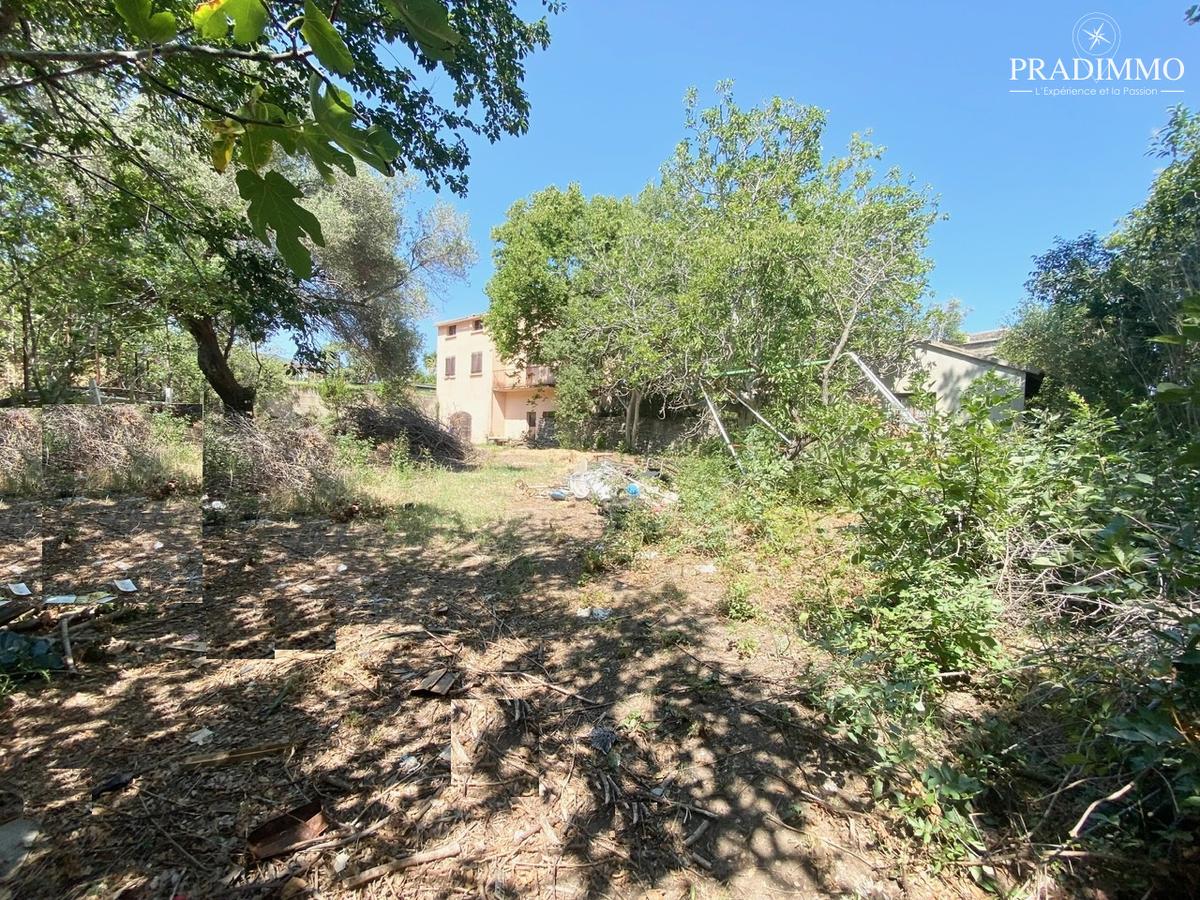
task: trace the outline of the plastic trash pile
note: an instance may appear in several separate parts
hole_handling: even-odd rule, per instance
[[[574,473],[569,477],[566,490],[558,489],[550,492],[552,499],[567,499],[570,495],[579,500],[591,499],[599,504],[645,502],[655,507],[670,505],[678,501],[678,495],[655,483],[658,477],[648,472],[639,474],[631,467],[623,467],[606,459]]]

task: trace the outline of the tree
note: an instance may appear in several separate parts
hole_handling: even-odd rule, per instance
[[[56,400],[73,383],[84,361],[101,356],[118,359],[132,335],[180,328],[194,339],[197,366],[229,411],[250,413],[256,393],[229,360],[239,340],[257,345],[280,331],[289,333],[305,359],[315,357],[320,341],[340,337],[371,358],[372,365],[393,375],[407,375],[415,364],[416,337],[411,323],[448,279],[460,276],[473,257],[464,220],[443,205],[418,211],[411,179],[389,180],[369,175],[327,186],[302,170],[288,172],[301,183],[314,182],[312,205],[335,224],[312,277],[301,282],[270,249],[257,242],[243,219],[231,177],[210,178],[181,165],[174,137],[145,131],[135,118],[115,122],[158,168],[172,176],[173,190],[165,192],[136,165],[113,165],[105,158],[89,159],[89,168],[105,177],[97,189],[80,184],[73,167],[62,161],[13,172],[0,199],[11,214],[0,228],[0,270],[23,309],[24,366],[44,400]]]
[[[828,403],[835,388],[847,389],[841,358],[854,350],[885,376],[898,374],[907,360],[906,347],[918,328],[919,302],[930,265],[923,253],[936,212],[931,198],[894,169],[880,175],[873,169],[885,151],[854,135],[845,156],[823,160],[824,113],[778,97],[756,108],[743,110],[734,103],[730,85],[719,85],[719,104],[700,111],[694,91],[687,100],[687,136],[664,171],[664,185],[679,198],[680,216],[695,239],[689,276],[690,307],[696,319],[690,352],[706,376],[739,370],[743,398],[753,405],[774,404],[790,418],[799,419],[806,405],[816,399]]]
[[[541,354],[556,367],[560,417],[567,427],[581,427],[589,415],[600,409],[623,408],[622,439],[626,448],[636,448],[642,403],[650,398],[664,412],[692,402],[687,357],[678,352],[680,265],[683,255],[680,234],[666,215],[665,199],[660,191],[650,187],[635,200],[590,199],[585,217],[582,265],[559,324],[544,335]]]
[[[93,160],[139,168],[142,177],[170,190],[170,175],[113,123],[113,110],[136,106],[153,129],[191,135],[187,155],[194,169],[208,164],[219,173],[234,165],[238,190],[254,234],[265,242],[269,236],[294,273],[304,279],[312,273],[308,243],[325,243],[320,221],[299,203],[300,191],[275,164],[279,154],[304,159],[329,181],[337,168],[353,176],[359,162],[388,175],[401,168],[420,172],[431,186],[465,192],[468,155],[464,134],[481,134],[491,140],[527,129],[529,103],[521,86],[526,56],[549,41],[545,20],[526,22],[515,13],[513,0],[455,0],[448,9],[440,0],[338,0],[325,10],[314,0],[208,0],[196,6],[182,0],[113,0],[86,8],[74,0],[1,0],[0,5],[0,97],[7,121],[0,134],[11,155],[66,164],[82,179],[99,184],[109,177]],[[419,82],[440,67],[453,86],[447,106]],[[412,64],[398,62],[394,47],[411,52]],[[201,123],[210,137],[199,139]]]
[[[1058,240],[1049,252],[1035,259],[1035,270],[1026,286],[1027,295],[1000,349],[1011,360],[1046,371],[1045,401],[1060,405],[1071,392],[1115,412],[1154,393],[1159,382],[1177,382],[1196,364],[1196,345],[1156,342],[1155,337],[1173,332],[1183,301],[1200,290],[1200,131],[1200,118],[1186,109],[1176,108],[1152,145],[1151,152],[1165,161],[1143,204],[1129,214],[1105,240],[1089,233],[1073,241]]]
[[[626,408],[626,444],[633,445],[641,400],[652,396],[666,408],[695,404],[709,389],[733,388],[744,403],[800,420],[807,403],[828,401],[855,382],[841,357],[854,350],[886,375],[899,373],[907,358],[906,346],[922,329],[920,302],[929,265],[923,253],[935,212],[930,197],[893,171],[879,177],[873,168],[883,151],[855,137],[846,156],[823,161],[820,141],[825,122],[821,111],[778,98],[750,111],[737,107],[726,85],[716,107],[700,110],[692,93],[687,104],[687,136],[663,170],[661,181],[634,198],[585,197],[579,187],[548,189],[512,206],[507,221],[494,231],[496,271],[487,288],[492,304],[488,323],[502,355],[551,364],[559,370],[560,418],[568,422],[608,404]]]
[[[963,343],[968,337],[963,327],[963,321],[967,311],[959,298],[951,298],[944,303],[930,305],[925,311],[925,331],[929,340],[951,343]]]
[[[604,243],[590,233],[600,213],[592,213],[592,202],[585,198],[579,185],[572,183],[564,192],[552,186],[514,203],[508,211],[505,222],[492,229],[494,273],[486,288],[490,303],[486,324],[501,357],[524,360],[534,365],[543,362],[542,338],[561,324],[572,295],[583,288],[574,282],[587,273],[584,259]]]
[[[417,368],[420,339],[413,323],[430,312],[432,300],[441,297],[448,283],[464,278],[476,259],[476,251],[469,238],[467,218],[447,204],[439,203],[424,209],[417,204],[417,186],[411,178],[385,180],[372,175],[314,188],[313,212],[328,225],[328,244],[316,253],[321,282],[336,299],[321,324],[369,364],[376,378],[410,378]]]
[[[1058,239],[1050,250],[1035,259],[1035,268],[1026,284],[1026,295],[1002,341],[1000,349],[1003,357],[1048,374],[1039,393],[1039,402],[1058,408],[1068,408],[1070,394],[1077,394],[1091,404],[1116,410],[1144,393],[1145,383],[1131,373],[1136,364],[1123,365],[1124,347],[1135,350],[1146,342],[1125,340],[1120,333],[1124,323],[1104,311],[1121,305],[1110,296],[1120,288],[1112,251],[1093,232],[1071,241]]]

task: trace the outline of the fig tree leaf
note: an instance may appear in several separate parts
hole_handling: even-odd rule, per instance
[[[324,181],[331,184],[334,179],[333,167],[337,166],[350,176],[354,176],[356,172],[353,157],[330,144],[328,135],[315,123],[306,123],[297,136],[298,147],[305,152]]]
[[[363,129],[355,126],[352,99],[348,93],[332,85],[324,85],[321,79],[314,75],[310,80],[310,101],[315,119],[330,140],[354,157],[370,165],[386,175],[394,174],[392,163],[399,151],[399,146],[392,137],[380,128]]]
[[[233,21],[233,37],[237,44],[256,44],[264,33],[268,21],[267,10],[262,0],[204,0],[195,9],[192,17],[194,26],[203,37],[212,40],[224,39],[229,31],[229,20]]]
[[[237,172],[236,181],[240,194],[248,203],[248,218],[255,233],[264,243],[269,243],[268,232],[273,232],[276,248],[286,263],[299,278],[309,278],[312,273],[312,256],[301,239],[306,235],[318,246],[325,246],[319,222],[313,214],[295,201],[303,194],[277,170],[271,170],[264,177],[246,168]]]
[[[231,135],[214,138],[212,145],[212,160],[214,168],[218,173],[224,173],[232,158],[237,138]]]
[[[1189,392],[1187,388],[1177,384],[1169,382],[1161,382],[1157,385],[1155,394],[1156,398],[1162,402],[1169,403],[1177,403],[1185,401],[1189,398]]]
[[[249,168],[257,171],[268,165],[272,156],[273,144],[270,129],[255,125],[249,125],[241,141],[241,161]]]
[[[241,140],[242,160],[248,167],[258,171],[268,165],[273,155],[273,145],[278,143],[285,153],[294,153],[296,149],[296,129],[294,119],[290,120],[276,104],[254,100],[243,105],[239,112],[242,118],[249,120],[245,125],[245,133]]]
[[[450,25],[448,10],[440,0],[384,0],[384,6],[400,23],[418,44],[425,55],[435,61],[450,62],[455,58],[455,49],[461,40],[461,35]]]
[[[342,75],[348,74],[354,69],[354,61],[343,39],[331,22],[312,0],[305,0],[303,23],[301,27],[301,34],[312,49],[318,60],[328,69]]]
[[[168,42],[176,36],[178,29],[176,17],[171,12],[163,11],[151,14],[152,6],[151,0],[113,0],[115,7],[134,35],[152,44],[160,44]]]

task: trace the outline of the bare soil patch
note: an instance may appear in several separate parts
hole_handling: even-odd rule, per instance
[[[862,759],[823,737],[805,701],[805,659],[793,654],[784,622],[757,625],[758,652],[747,655],[719,611],[723,581],[697,558],[648,555],[632,570],[585,578],[583,551],[601,537],[605,519],[590,503],[550,501],[519,472],[546,462],[536,451],[513,451],[494,461],[507,477],[478,503],[495,505],[498,525],[472,530],[438,504],[414,501],[391,521],[235,521],[203,526],[197,503],[133,499],[4,507],[4,567],[42,566],[43,592],[77,591],[129,576],[140,591],[109,604],[75,636],[79,675],[25,684],[0,702],[0,789],[14,800],[5,815],[36,821],[42,834],[14,878],[0,886],[11,897],[523,896],[620,897],[843,895],[886,897],[973,895],[967,880],[933,881],[906,864],[906,842],[872,806]],[[255,826],[312,800],[319,803],[325,829],[276,858],[255,859],[246,841]],[[433,671],[454,675],[445,695],[412,693]],[[128,786],[93,796],[94,788],[128,777]],[[43,563],[30,544],[41,528]]]

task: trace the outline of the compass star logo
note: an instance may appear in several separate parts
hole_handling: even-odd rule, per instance
[[[1121,34],[1119,26],[1112,17],[1104,13],[1090,13],[1076,20],[1072,33],[1072,39],[1076,55],[1081,58],[1111,56],[1116,52],[1120,44]]]
[[[1111,44],[1111,40],[1104,35],[1105,22],[1098,22],[1094,31],[1089,31],[1085,28],[1083,32],[1086,37],[1090,39],[1090,44],[1088,49],[1094,52],[1099,44]]]

